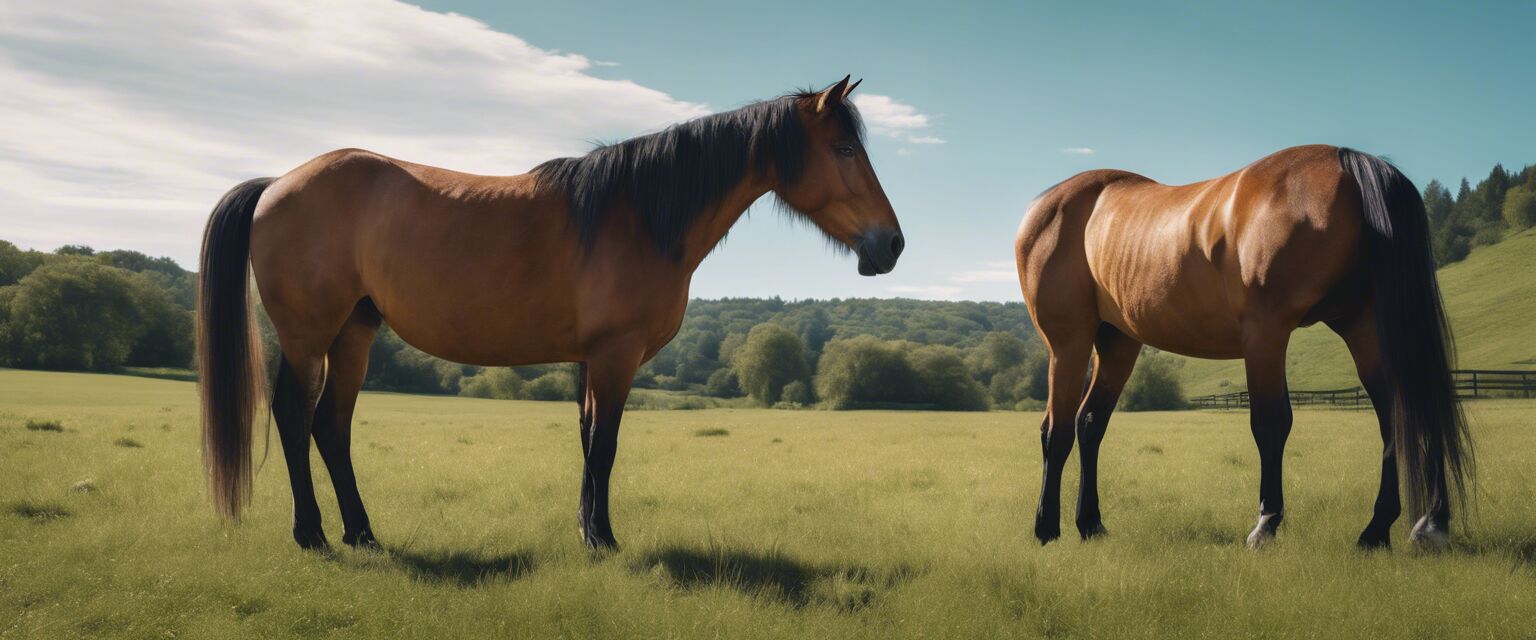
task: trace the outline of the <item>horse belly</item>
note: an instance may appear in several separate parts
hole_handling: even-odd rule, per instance
[[[1223,280],[1218,269],[1199,253],[1159,257],[1136,251],[1114,252],[1090,252],[1090,264],[1096,283],[1100,318],[1141,342],[1161,350],[1188,356],[1212,359],[1241,358],[1241,332],[1239,320],[1228,301]]]

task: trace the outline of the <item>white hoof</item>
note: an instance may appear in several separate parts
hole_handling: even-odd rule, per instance
[[[1430,517],[1426,515],[1419,520],[1412,529],[1410,536],[1410,541],[1422,550],[1433,552],[1440,552],[1450,548],[1448,531],[1433,523]]]
[[[1270,544],[1275,538],[1275,531],[1278,527],[1281,514],[1261,514],[1255,528],[1247,538],[1247,546],[1251,549],[1258,550]]]

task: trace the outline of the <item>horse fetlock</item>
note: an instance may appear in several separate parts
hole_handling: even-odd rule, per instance
[[[1279,526],[1283,520],[1283,513],[1277,513],[1260,514],[1256,527],[1247,538],[1246,543],[1249,548],[1257,550],[1263,548],[1274,541]]]
[[[1425,515],[1416,523],[1411,532],[1410,539],[1417,547],[1425,551],[1438,552],[1448,550],[1450,546],[1448,529],[1445,525],[1436,523],[1434,518],[1429,515]]]
[[[1102,523],[1102,521],[1096,520],[1090,523],[1078,522],[1077,527],[1081,537],[1085,541],[1096,538],[1102,537],[1107,535],[1108,531]]]
[[[1036,523],[1034,529],[1035,536],[1042,546],[1060,538],[1060,525],[1057,518],[1043,518],[1037,517]]]
[[[382,548],[371,530],[364,529],[357,532],[345,532],[343,538],[343,543],[354,548],[371,549],[377,549]]]
[[[293,535],[296,542],[301,548],[311,550],[324,549],[330,546],[322,528],[316,527],[302,527],[296,526],[293,531]]]

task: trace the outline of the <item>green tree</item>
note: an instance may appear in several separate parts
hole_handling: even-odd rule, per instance
[[[705,395],[713,397],[726,398],[738,397],[742,395],[736,374],[732,369],[718,369],[712,373],[706,382],[703,391]]]
[[[0,331],[0,343],[5,346],[4,357],[9,365],[27,368],[78,370],[110,370],[123,364],[147,329],[146,317],[140,305],[145,283],[130,272],[87,260],[70,259],[50,261],[34,270],[15,285],[7,287],[5,325]]]
[[[963,354],[959,348],[943,345],[927,345],[911,350],[909,354],[910,367],[915,374],[919,401],[946,410],[969,411],[983,411],[989,408],[987,391],[971,374],[965,364]]]
[[[1010,333],[998,331],[993,331],[985,334],[978,345],[971,349],[966,359],[969,369],[983,385],[990,384],[993,377],[999,373],[1022,366],[1025,362],[1028,355],[1028,345],[1021,339]]]
[[[44,259],[44,254],[34,251],[23,251],[10,242],[0,240],[0,287],[8,286],[14,284],[40,266]]]
[[[1170,356],[1148,349],[1140,358],[1120,398],[1119,407],[1127,411],[1149,411],[1182,409],[1186,404],[1179,376],[1179,368],[1182,363]]]
[[[785,385],[782,391],[780,402],[787,403],[796,407],[805,407],[814,404],[814,398],[811,390],[811,386],[802,380],[795,380]]]
[[[1502,209],[1502,217],[1511,229],[1522,230],[1536,225],[1536,186],[1529,183],[1510,189],[1506,194]]]
[[[820,359],[815,380],[816,393],[824,405],[832,409],[851,409],[863,403],[917,403],[914,385],[916,377],[902,351],[901,343],[883,341],[872,336],[865,335],[847,339],[834,340],[828,343]]]
[[[779,400],[783,387],[790,382],[809,378],[809,370],[804,357],[804,347],[799,337],[782,326],[775,323],[764,323],[755,327],[749,332],[743,345],[734,354],[733,364],[741,389],[761,405],[770,406]]]

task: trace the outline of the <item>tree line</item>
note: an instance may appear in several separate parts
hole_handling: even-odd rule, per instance
[[[1436,179],[1425,185],[1423,196],[1430,224],[1432,248],[1438,265],[1443,266],[1463,260],[1474,247],[1499,242],[1507,233],[1520,231],[1536,225],[1536,165],[1529,165],[1518,172],[1510,172],[1497,164],[1484,179],[1473,186],[1463,178],[1455,194]]]

